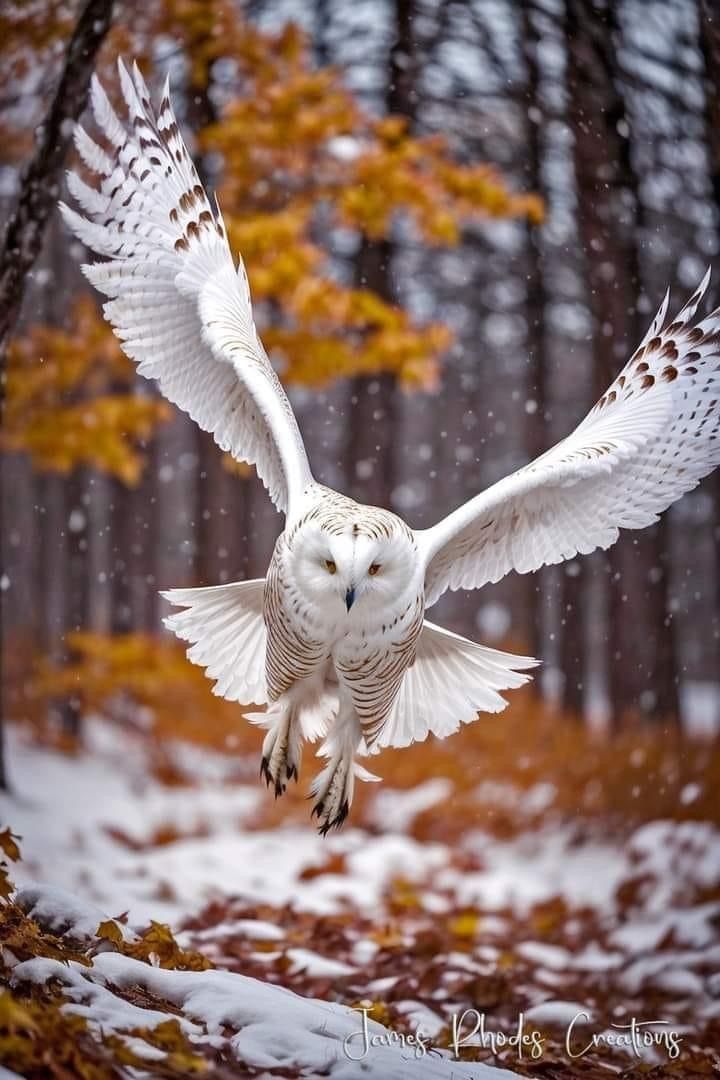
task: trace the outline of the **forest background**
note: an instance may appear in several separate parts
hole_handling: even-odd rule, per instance
[[[202,782],[179,742],[225,756],[235,783],[255,773],[259,739],[236,706],[221,702],[162,626],[161,589],[262,576],[281,523],[253,472],[232,462],[132,372],[80,273],[83,249],[68,235],[53,207],[65,191],[62,170],[77,161],[67,143],[93,68],[117,102],[116,57],[137,58],[154,91],[169,71],[176,111],[205,183],[218,193],[233,248],[245,257],[262,337],[291,397],[317,478],[365,502],[391,507],[422,528],[569,433],[640,341],[668,284],[679,308],[711,263],[710,306],[720,296],[720,22],[712,0],[309,0],[151,0],[147,2],[35,0],[4,5],[0,19],[0,213],[7,227],[0,255],[3,381],[2,466],[2,715],[7,751],[0,774],[13,793],[25,790],[34,751],[82,768],[97,751],[97,730],[140,745],[151,782],[182,791]],[[541,673],[500,718],[484,719],[442,745],[433,742],[380,759],[391,801],[362,785],[355,822],[375,835],[380,804],[422,844],[442,842],[464,867],[464,839],[477,828],[508,844],[531,830],[571,823],[583,836],[612,835],[624,853],[633,829],[661,820],[715,827],[720,776],[720,479],[715,474],[644,532],[624,535],[612,550],[440,601],[432,618],[462,634],[543,658]],[[252,828],[275,829],[306,821],[302,792],[253,810]],[[114,842],[157,850],[187,839],[179,823],[162,822],[140,842],[128,835],[114,822]],[[451,788],[407,820],[391,793],[422,790],[439,779]],[[682,903],[708,903],[720,894],[719,848],[711,845],[711,872]],[[567,897],[537,924],[567,944]],[[620,919],[640,900],[631,889],[618,895]],[[391,888],[392,912],[405,910]]]

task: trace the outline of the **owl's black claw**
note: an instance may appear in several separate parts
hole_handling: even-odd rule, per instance
[[[337,813],[334,817],[324,819],[317,829],[321,836],[326,836],[330,830],[335,829],[339,830],[342,826],[347,818],[349,813],[349,804],[346,799],[341,805]],[[311,813],[311,818],[316,816],[322,818],[324,810],[324,803],[321,801],[315,804]]]

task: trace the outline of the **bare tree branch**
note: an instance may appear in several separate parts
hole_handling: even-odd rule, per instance
[[[97,53],[109,29],[112,16],[113,0],[87,0],[68,46],[61,78],[40,132],[34,153],[24,173],[16,204],[9,218],[0,255],[0,365],[4,365],[8,341],[17,320],[22,300],[25,280],[41,249],[45,227],[57,197],[60,172],[72,134],[72,124],[80,115],[85,105],[89,83]]]

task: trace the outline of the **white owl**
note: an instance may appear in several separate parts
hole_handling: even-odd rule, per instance
[[[302,741],[325,737],[319,753],[328,760],[312,786],[321,833],[342,824],[351,803],[355,776],[375,779],[356,762],[356,755],[450,734],[482,712],[499,712],[506,704],[499,691],[522,685],[535,661],[475,644],[426,621],[424,612],[448,589],[480,588],[513,570],[523,573],[613,544],[621,528],[644,528],[720,462],[720,309],[696,325],[692,322],[710,274],[671,324],[666,327],[667,295],[643,342],[609,389],[570,436],[535,461],[478,495],[430,529],[414,531],[390,511],[358,504],[314,481],[293,411],[255,331],[245,269],[233,261],[219,209],[210,205],[178,130],[166,84],[157,117],[137,66],[131,76],[120,62],[119,73],[128,116],[119,120],[96,78],[91,103],[109,153],[78,127],[75,141],[84,163],[101,179],[97,191],[71,172],[68,184],[85,217],[62,205],[65,220],[78,237],[105,260],[83,267],[88,279],[109,298],[103,309],[127,353],[147,377],[238,460],[253,463],[285,521],[265,579],[164,594],[183,610],[167,619],[167,626],[192,645],[187,654],[215,680],[214,692],[234,701],[267,706],[255,719],[268,729],[262,749],[262,774],[278,795],[299,772]]]

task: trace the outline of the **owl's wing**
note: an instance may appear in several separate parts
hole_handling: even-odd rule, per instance
[[[165,626],[190,645],[186,653],[189,660],[203,668],[208,678],[214,681],[213,694],[246,705],[250,703],[264,704],[268,701],[265,677],[265,659],[267,634],[263,616],[264,578],[207,587],[169,590],[160,594],[173,605],[183,609],[163,619]]]
[[[720,463],[720,307],[695,326],[694,315],[709,282],[709,270],[694,295],[671,323],[663,329],[669,300],[667,294],[643,342],[618,377],[572,434],[543,455],[474,498],[429,529],[415,533],[426,568],[426,606],[434,604],[447,589],[471,589],[497,581],[512,570],[524,573],[614,544],[621,528],[640,529],[656,521],[660,513]]]
[[[525,672],[540,663],[533,658],[510,654],[473,642],[425,620],[418,641],[414,663],[406,670],[390,711],[374,739],[365,747],[371,755],[387,747],[404,747],[414,742],[425,740],[429,734],[444,738],[456,732],[461,726],[477,719],[480,713],[499,713],[508,705],[500,691],[519,688],[532,678]]]
[[[220,209],[211,207],[180,134],[170,102],[167,80],[157,117],[136,64],[131,76],[119,61],[119,78],[128,115],[120,120],[96,77],[92,80],[91,101],[95,119],[110,150],[109,154],[78,126],[74,139],[83,162],[99,179],[99,189],[88,186],[75,172],[68,175],[68,187],[85,217],[61,204],[62,215],[79,240],[107,260],[82,267],[90,282],[109,298],[103,310],[127,353],[144,376],[156,379],[163,394],[187,413],[237,460],[254,464],[278,510],[287,512],[312,480],[307,457],[291,406],[262,346],[253,321],[249,288],[242,260],[235,270]]]

